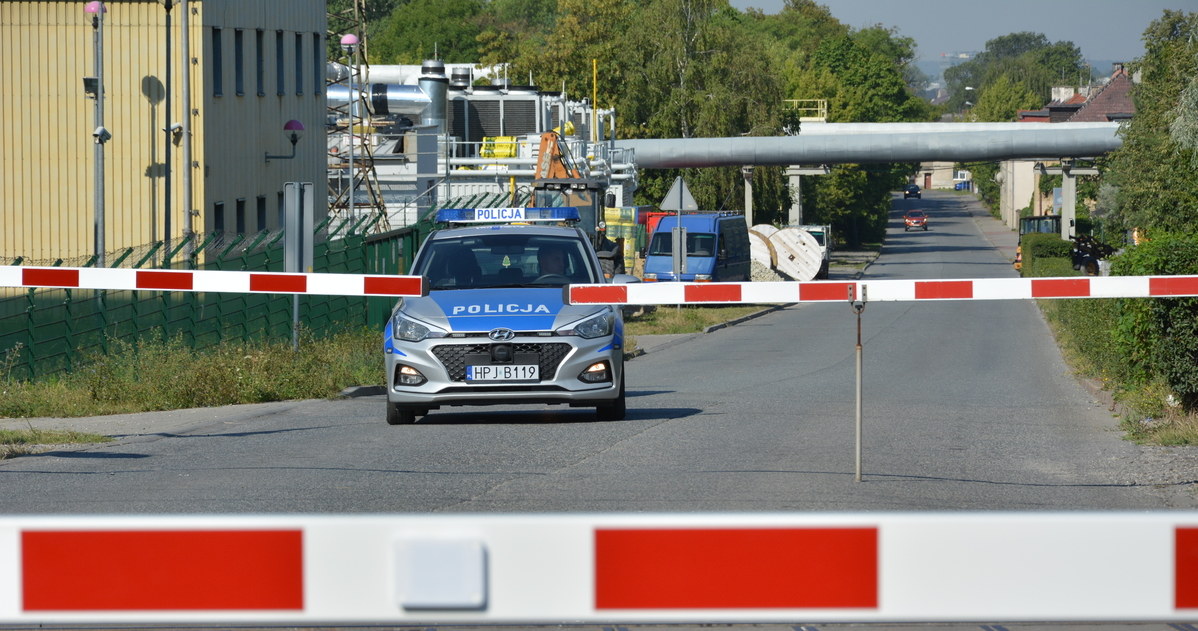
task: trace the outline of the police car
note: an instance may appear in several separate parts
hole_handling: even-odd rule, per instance
[[[428,296],[400,299],[383,334],[387,380],[387,422],[392,425],[414,423],[417,417],[444,406],[510,404],[567,404],[573,407],[595,407],[599,420],[620,420],[626,415],[623,355],[624,333],[620,308],[607,305],[565,305],[564,285],[606,282],[595,250],[584,232],[572,224],[580,217],[576,208],[482,208],[440,210],[436,219],[452,226],[431,233],[416,255],[409,273],[426,277]],[[619,275],[610,282],[636,282],[636,277]]]

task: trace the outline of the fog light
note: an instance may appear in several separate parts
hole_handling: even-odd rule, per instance
[[[395,381],[396,385],[413,386],[420,386],[428,381],[421,372],[411,366],[403,365],[398,365],[396,368]]]
[[[591,365],[578,376],[579,380],[588,383],[594,383],[611,382],[612,378],[611,371],[608,362],[602,361]]]

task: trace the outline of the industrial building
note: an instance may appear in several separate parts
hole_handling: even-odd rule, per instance
[[[249,232],[280,227],[284,182],[313,181],[317,214],[327,214],[327,180],[311,175],[325,173],[327,22],[325,2],[318,0],[111,0],[104,2],[14,0],[0,3],[0,55],[6,60],[0,80],[4,114],[0,119],[0,143],[7,149],[0,158],[0,260],[7,264],[20,257],[24,264],[85,264],[98,253],[111,259],[123,250],[156,242],[176,243],[191,233]]]

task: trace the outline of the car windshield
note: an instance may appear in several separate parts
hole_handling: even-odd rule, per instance
[[[910,211],[909,210],[908,216],[910,217],[917,218],[921,218],[924,216],[923,215],[922,211],[914,210]]]
[[[573,283],[601,283],[586,251],[586,244],[577,238],[539,234],[515,234],[510,232],[490,235],[465,235],[455,238],[430,239],[415,262],[411,273],[428,278],[430,290],[541,286],[560,286]]]
[[[711,257],[715,255],[716,234],[710,233],[695,233],[687,232],[686,255],[691,256]],[[668,230],[654,233],[648,249],[648,255],[657,256],[668,256],[673,254],[672,241],[672,232]]]

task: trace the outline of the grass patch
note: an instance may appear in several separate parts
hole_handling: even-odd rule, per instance
[[[638,335],[692,333],[701,332],[712,326],[740,318],[761,311],[765,306],[756,305],[699,306],[683,305],[679,306],[660,306],[644,314],[627,320],[626,331],[628,335],[634,337]]]
[[[179,339],[145,339],[133,344],[110,340],[109,354],[86,357],[81,368],[67,374],[33,382],[0,380],[0,417],[73,417],[179,409],[286,400],[333,397],[349,386],[383,384],[383,365],[381,332],[365,328],[320,339],[302,338],[299,353],[287,342],[265,342],[230,344],[203,351],[193,351]]]
[[[51,445],[96,443],[111,442],[111,437],[74,431],[62,431],[29,429],[27,430],[0,430],[0,459],[37,453],[42,446]]]

